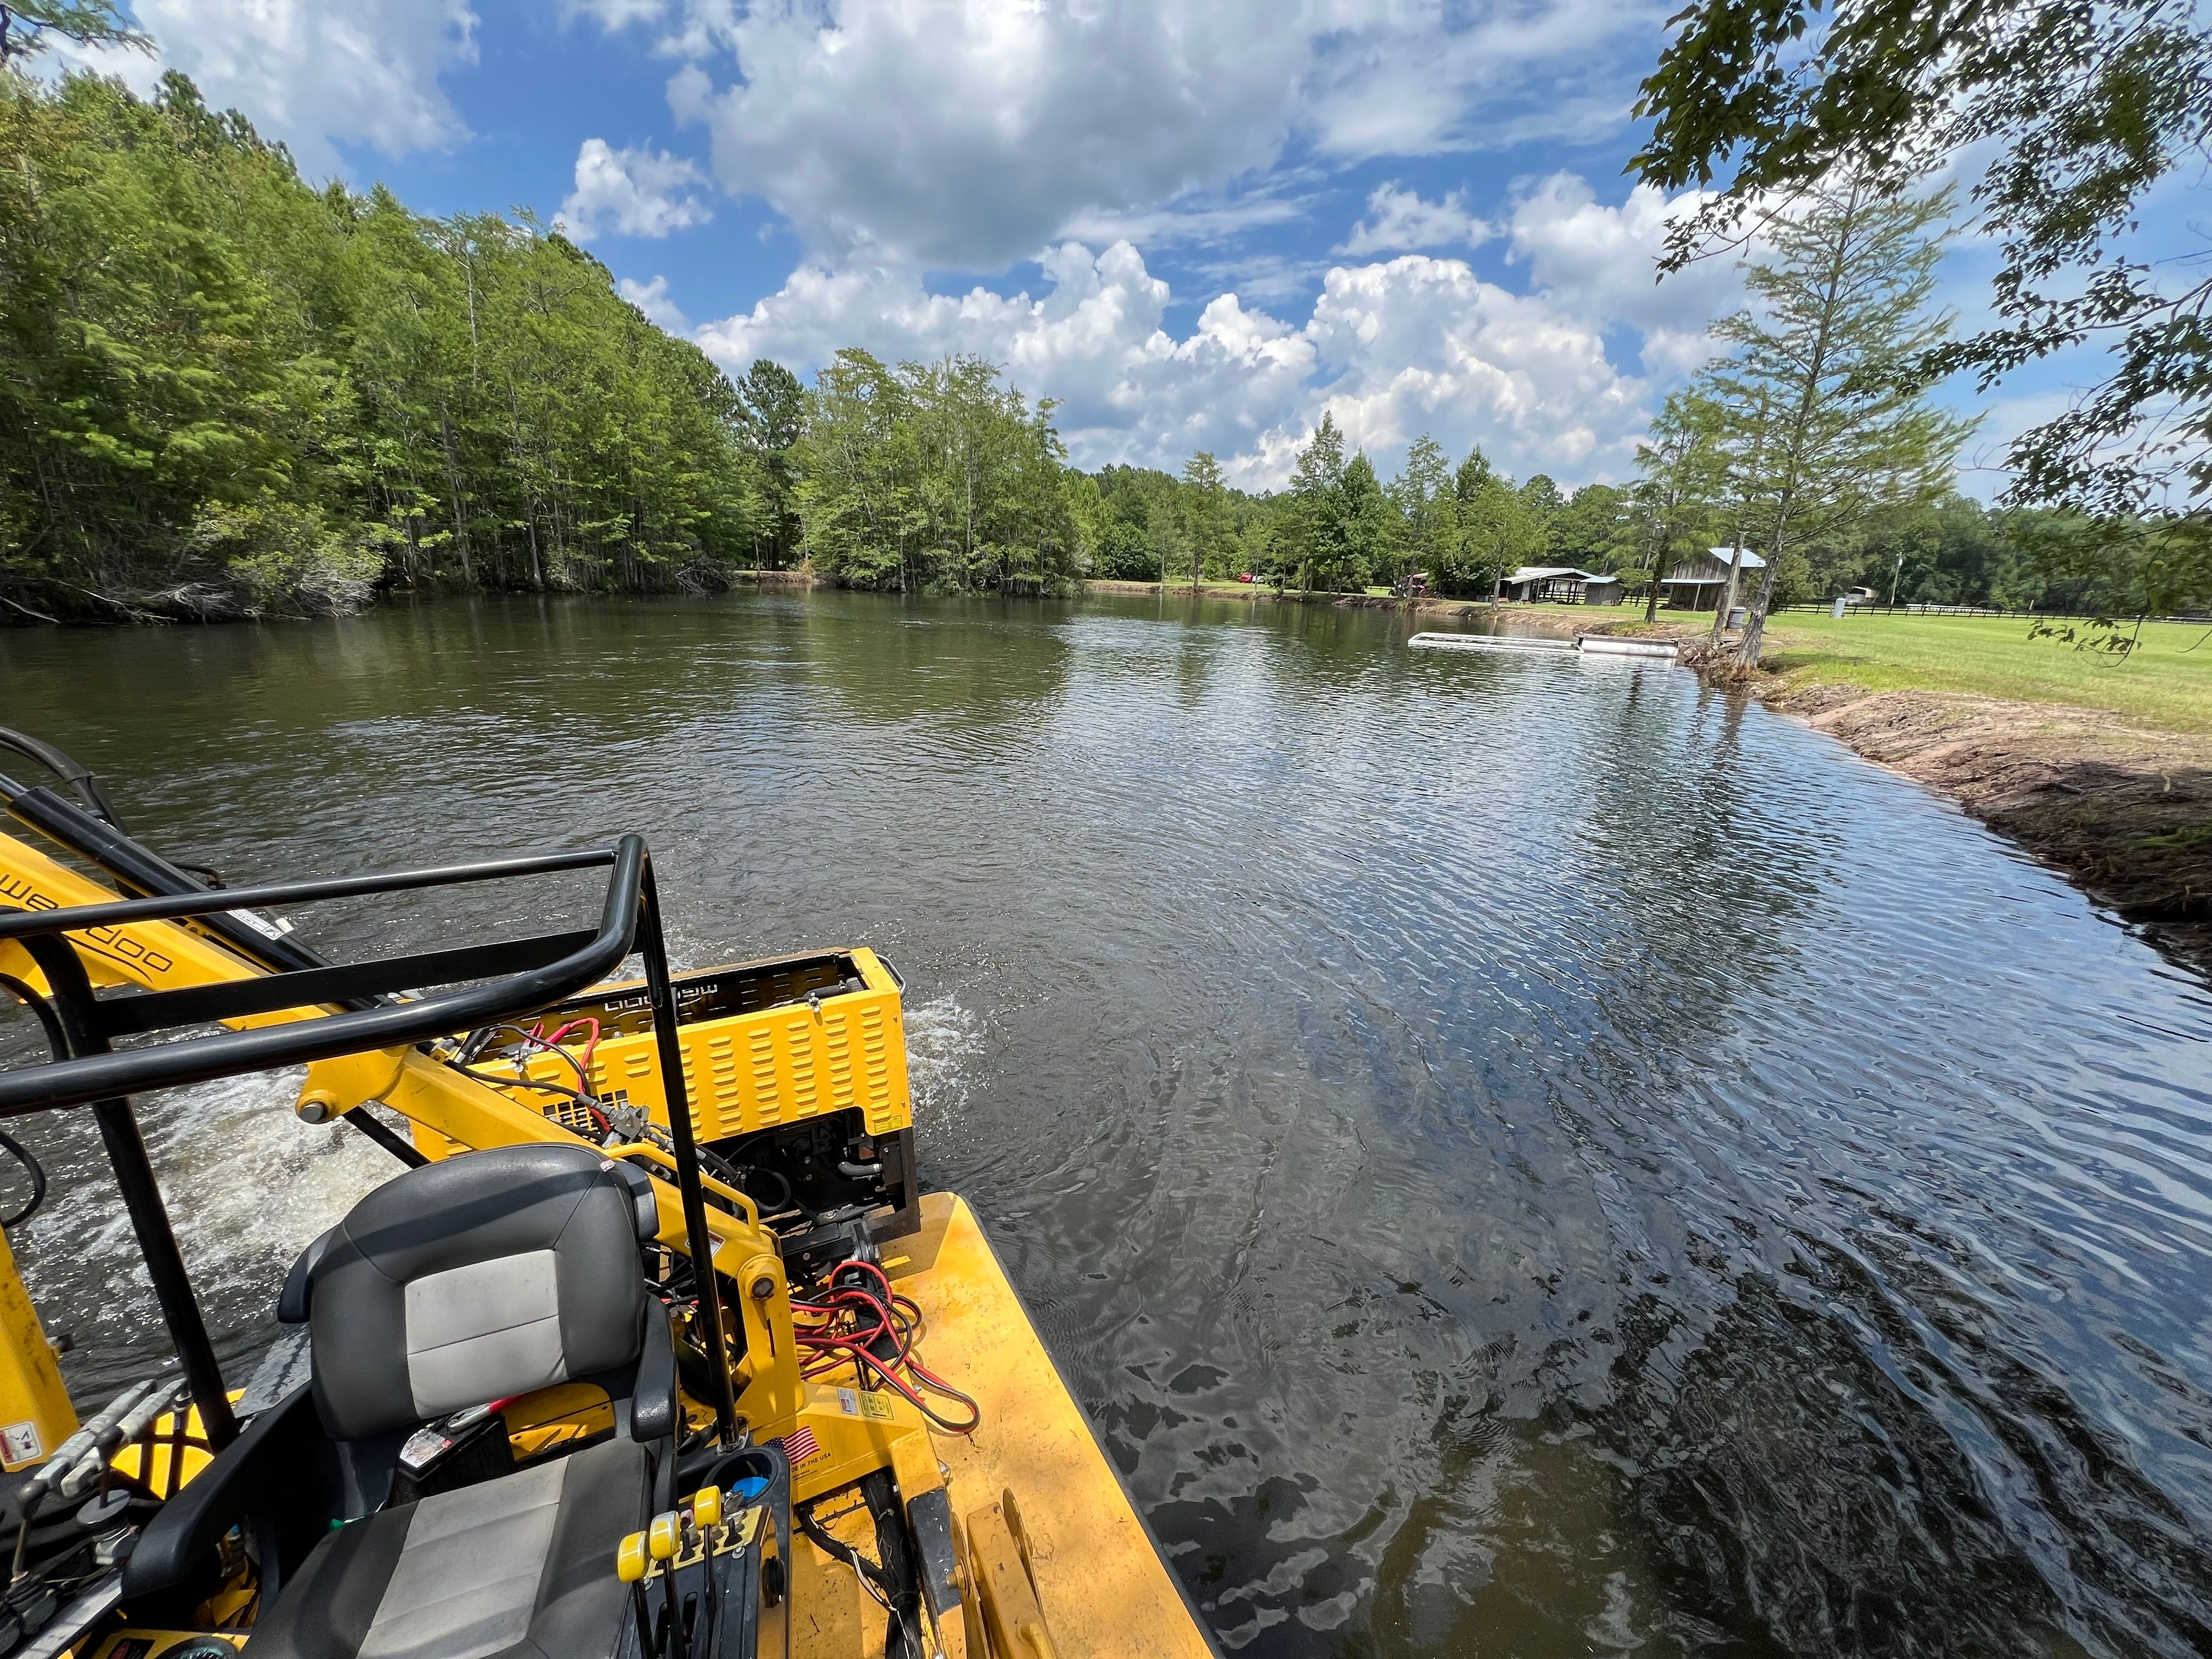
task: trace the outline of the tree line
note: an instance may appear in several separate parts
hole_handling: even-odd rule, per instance
[[[1286,490],[1255,495],[1223,485],[1218,459],[1205,452],[1194,456],[1180,477],[1158,470],[1113,465],[1096,474],[1095,545],[1091,574],[1101,578],[1176,583],[1239,577],[1304,591],[1357,592],[1421,571],[1433,592],[1488,599],[1500,574],[1547,557],[1611,570],[1623,559],[1630,525],[1627,492],[1600,483],[1569,494],[1541,472],[1520,483],[1494,468],[1478,447],[1456,463],[1432,436],[1414,440],[1401,471],[1386,482],[1364,452],[1347,452],[1346,435],[1326,412],[1310,434]]]
[[[9,64],[0,76],[0,606],[12,621],[220,616],[351,608],[385,589],[701,592],[750,569],[805,565],[831,580],[907,591],[1062,592],[1091,577],[1176,582],[1238,576],[1316,591],[1356,591],[1421,571],[1437,592],[1482,599],[1517,567],[1548,563],[1615,574],[1647,599],[1674,559],[1735,542],[1767,556],[1754,608],[1867,586],[1903,599],[2109,611],[2168,608],[2194,578],[2155,532],[2117,540],[2087,514],[1982,508],[1953,493],[1951,464],[1966,428],[1927,405],[1902,367],[1942,345],[1948,321],[1928,307],[1946,199],[1830,182],[1767,224],[1750,309],[1720,325],[1723,353],[1661,413],[1632,483],[1565,490],[1542,472],[1516,481],[1475,449],[1455,459],[1425,434],[1387,480],[1325,414],[1282,491],[1257,495],[1227,485],[1217,456],[1196,453],[1178,475],[1120,465],[1087,476],[1069,466],[1048,399],[1032,403],[980,358],[892,365],[844,350],[811,384],[764,360],[736,380],[623,300],[605,267],[552,230],[493,216],[417,216],[386,191],[309,186],[285,153],[172,74],[149,99],[92,76],[36,82]]]
[[[434,221],[409,213],[387,191],[315,190],[238,114],[211,112],[181,75],[143,100],[113,81],[75,75],[52,87],[0,72],[0,595],[19,616],[216,615],[353,605],[379,583],[539,587],[672,585],[701,567],[744,556],[763,530],[761,495],[742,450],[745,412],[726,378],[691,344],[668,337],[617,295],[605,269],[557,235],[486,215]]]
[[[1261,582],[1353,592],[1422,572],[1431,590],[1454,598],[1489,599],[1498,579],[1527,564],[1569,567],[1619,577],[1626,597],[1648,601],[1655,576],[1718,544],[1726,562],[1730,526],[1708,502],[1672,505],[1648,476],[1622,486],[1592,483],[1570,492],[1540,472],[1521,483],[1493,467],[1478,447],[1455,465],[1432,437],[1416,439],[1397,477],[1378,481],[1371,465],[1344,464],[1334,501],[1324,486],[1306,496],[1220,490],[1163,471],[1117,465],[1099,471],[1097,543],[1088,575],[1188,586],[1195,563],[1207,582],[1248,575]],[[1866,586],[1884,601],[2133,614],[2142,586],[2128,568],[2091,555],[2092,528],[2077,516],[2049,510],[1994,508],[1948,491],[1927,502],[1881,507],[1843,528],[1809,538],[1781,559],[1773,604],[1802,604]],[[1322,470],[1344,441],[1327,416],[1306,448]],[[1316,542],[1330,556],[1327,562],[1303,556]]]
[[[854,585],[918,590],[1064,590],[1090,569],[1097,487],[1069,467],[1047,402],[1032,404],[980,359],[888,366],[861,351],[842,352],[810,386],[763,361],[734,382],[692,343],[666,335],[620,295],[607,268],[553,230],[490,215],[433,219],[411,213],[386,190],[315,189],[238,113],[210,111],[187,78],[171,73],[146,100],[114,81],[76,74],[50,86],[0,67],[0,608],[15,622],[259,615],[354,608],[381,590],[696,591],[724,586],[737,571],[799,563]]]

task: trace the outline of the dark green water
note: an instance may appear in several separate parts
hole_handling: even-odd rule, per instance
[[[823,944],[872,943],[907,972],[925,1176],[973,1200],[1182,1576],[1225,1646],[1256,1654],[2184,1654],[2212,1651],[2212,1109],[2205,1090],[2212,1000],[2051,875],[1920,790],[1669,666],[1407,653],[1394,617],[1243,605],[917,603],[836,595],[665,604],[459,603],[318,625],[0,635],[0,717],[76,750],[153,843],[242,879],[391,867],[646,833],[691,963]],[[144,1117],[227,1349],[244,1370],[290,1253],[390,1167],[371,1148],[292,1121],[285,1082],[262,1079],[144,1103]],[[40,1125],[65,1190],[19,1242],[87,1389],[131,1372],[147,1300],[81,1127]],[[538,919],[487,890],[302,916],[303,936],[339,957]],[[554,888],[551,908],[581,915],[583,887]]]

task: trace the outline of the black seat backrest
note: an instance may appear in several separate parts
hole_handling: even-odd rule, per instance
[[[650,1184],[641,1173],[579,1145],[538,1144],[471,1152],[408,1170],[368,1196],[304,1260],[305,1312],[312,1328],[315,1403],[329,1435],[340,1442],[360,1442],[465,1407],[572,1380],[598,1379],[636,1365],[646,1335],[646,1293],[638,1246],[656,1227]]]

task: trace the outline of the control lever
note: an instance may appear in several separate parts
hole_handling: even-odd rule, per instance
[[[649,1659],[689,1652],[696,1644],[696,1629],[687,1630],[683,1620],[682,1601],[676,1582],[678,1565],[695,1548],[706,1580],[703,1625],[710,1644],[720,1619],[720,1583],[714,1559],[725,1541],[725,1493],[711,1484],[691,1496],[682,1508],[654,1516],[646,1531],[627,1534],[617,1547],[617,1577],[630,1588],[633,1615],[638,1626],[641,1650]],[[660,1639],[655,1640],[647,1581],[657,1575],[662,1579],[665,1605]]]
[[[21,1519],[10,1572],[10,1583],[22,1577],[22,1562],[33,1510],[50,1491],[62,1483],[79,1460],[89,1456],[93,1466],[99,1466],[106,1448],[116,1443],[110,1438],[128,1414],[151,1393],[161,1389],[163,1378],[134,1384],[110,1403],[106,1408],[64,1442],[39,1471],[20,1489],[16,1500]]]
[[[647,1553],[660,1567],[665,1604],[665,1646],[673,1652],[684,1638],[673,1563],[681,1544],[681,1518],[677,1511],[668,1511],[654,1516],[647,1530]]]
[[[720,1615],[719,1583],[720,1575],[713,1559],[720,1540],[717,1535],[723,1521],[723,1494],[719,1486],[710,1485],[696,1492],[690,1501],[690,1511],[699,1540],[702,1559],[704,1565],[707,1591],[706,1615],[708,1632],[719,1630]]]
[[[637,1532],[626,1535],[618,1545],[617,1563],[618,1580],[629,1586],[633,1613],[637,1626],[641,1653],[649,1659],[657,1659],[659,1649],[655,1642],[643,1582],[650,1568],[647,1533]]]
[[[64,1498],[73,1498],[82,1492],[105,1471],[112,1453],[139,1439],[161,1413],[179,1404],[185,1385],[179,1380],[165,1386],[155,1383],[125,1414],[95,1436],[93,1454],[82,1459],[62,1476],[58,1488]],[[150,1468],[144,1472],[150,1481]]]

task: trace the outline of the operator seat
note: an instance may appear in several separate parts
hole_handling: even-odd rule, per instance
[[[676,1412],[673,1357],[665,1310],[645,1288],[638,1245],[658,1228],[650,1183],[641,1173],[580,1146],[538,1145],[471,1152],[410,1170],[365,1198],[304,1258],[286,1299],[304,1291],[312,1336],[313,1403],[324,1430],[351,1467],[346,1484],[369,1512],[332,1530],[311,1552],[252,1628],[253,1659],[575,1659],[615,1652],[629,1602],[615,1568],[617,1541],[643,1525],[672,1471]],[[380,1509],[399,1443],[426,1419],[564,1382],[595,1382],[615,1403],[616,1437],[496,1479]]]

